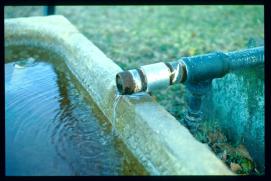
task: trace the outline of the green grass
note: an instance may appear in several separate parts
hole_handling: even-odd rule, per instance
[[[162,61],[167,61],[185,56],[203,53],[211,51],[220,50],[229,51],[244,48],[249,38],[253,37],[262,38],[264,31],[263,6],[134,6],[92,7],[69,7],[65,6],[57,8],[57,13],[62,14],[78,27],[80,31],[84,34],[99,47],[112,59],[117,63],[123,63],[125,68],[133,68],[142,65]]]
[[[126,68],[133,68],[142,65],[162,61],[167,61],[185,56],[203,53],[211,51],[220,50],[229,51],[244,48],[249,38],[263,38],[264,34],[264,23],[263,6],[238,6],[233,6],[61,6],[56,8],[56,14],[61,14],[68,18],[81,32],[98,46],[106,54],[117,63]],[[24,16],[42,15],[42,7],[23,7],[5,7],[5,18]]]

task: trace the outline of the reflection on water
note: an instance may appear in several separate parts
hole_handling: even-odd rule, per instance
[[[32,59],[25,62],[9,63],[5,65],[5,94],[6,148],[6,175],[102,175],[145,174],[142,168],[137,169],[136,161],[131,158],[127,158],[127,154],[120,150],[123,146],[110,133],[110,124],[101,115],[96,113],[95,109],[91,104],[87,93],[80,89],[72,76],[67,70],[62,68],[58,70],[57,67],[45,62],[36,62],[31,66],[27,66]],[[127,162],[135,164],[130,166]]]

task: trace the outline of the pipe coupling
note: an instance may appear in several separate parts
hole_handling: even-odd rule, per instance
[[[138,69],[134,69],[118,73],[116,76],[116,82],[118,90],[121,94],[131,94],[144,91],[149,92],[160,89],[168,87],[170,85],[181,82],[184,76],[183,75],[185,71],[183,70],[184,68],[181,63],[173,62],[165,63],[161,62],[159,63],[158,63],[142,66]]]

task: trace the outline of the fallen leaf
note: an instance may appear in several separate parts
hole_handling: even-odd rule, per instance
[[[188,51],[189,55],[192,56],[195,54],[196,50],[195,48],[190,48]]]
[[[231,162],[230,165],[230,169],[234,172],[240,171],[242,169],[240,165],[236,163]]]
[[[198,35],[194,32],[192,32],[191,35],[191,37],[194,37]]]
[[[244,145],[240,144],[237,148],[236,151],[237,151],[244,157],[252,161],[254,160],[252,158],[248,151]]]

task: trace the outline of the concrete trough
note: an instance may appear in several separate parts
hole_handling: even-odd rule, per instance
[[[122,71],[120,67],[107,57],[90,41],[83,35],[63,16],[56,15],[54,16],[8,19],[5,20],[5,53],[7,54],[10,47],[18,46],[31,47],[44,50],[51,54],[56,54],[61,57],[59,61],[64,61],[70,70],[81,83],[88,92],[103,113],[114,126],[115,132],[143,166],[150,175],[234,175],[219,158],[218,159],[208,146],[197,141],[184,126],[183,126],[169,113],[161,106],[157,103],[148,94],[143,94],[136,96],[120,96],[116,105],[116,92],[115,77],[118,72]]]
[[[210,124],[218,124],[229,140],[236,145],[241,144],[245,145],[254,161],[256,162],[258,169],[264,172],[265,168],[265,124],[264,109],[265,105],[264,100],[264,67],[262,66],[241,71],[233,72],[220,79],[215,79],[212,83],[212,89],[203,102],[203,107],[206,114],[206,120],[210,121]]]

